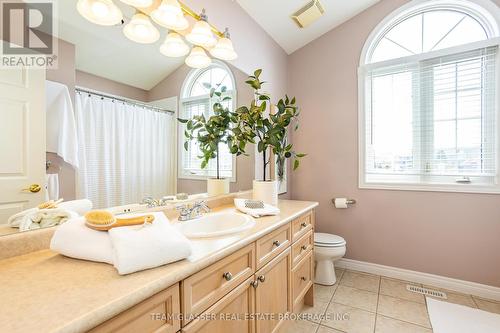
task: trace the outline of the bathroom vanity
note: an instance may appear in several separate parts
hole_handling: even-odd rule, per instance
[[[193,240],[193,255],[186,260],[153,269],[120,277],[112,266],[67,258],[47,250],[40,251],[4,260],[0,264],[0,280],[5,298],[0,313],[0,325],[12,332],[35,330],[46,332],[216,332],[279,332],[285,321],[284,314],[300,311],[302,304],[313,304],[313,251],[314,209],[318,203],[310,202],[282,200],[279,205],[282,214],[257,219],[255,227],[242,233],[224,237]],[[213,211],[235,211],[233,205],[223,205]],[[26,276],[22,281],[13,281],[14,276]],[[6,304],[15,304],[17,311]]]

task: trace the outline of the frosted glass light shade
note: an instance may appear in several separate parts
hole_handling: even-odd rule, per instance
[[[139,8],[142,8],[151,6],[153,4],[153,0],[119,0],[122,2],[131,6]]]
[[[217,41],[213,34],[209,25],[206,21],[201,20],[196,22],[191,31],[186,37],[189,42],[195,45],[206,47],[211,47],[215,45]]]
[[[136,13],[131,20],[123,29],[125,36],[131,40],[138,43],[154,43],[159,39],[160,35],[158,29],[154,26],[146,15],[140,13]]]
[[[187,45],[179,34],[174,32],[170,32],[167,36],[164,42],[160,47],[160,52],[164,55],[170,57],[180,57],[184,56],[188,54],[190,49],[188,45]]]
[[[77,11],[86,19],[91,22],[95,24],[107,26],[115,25],[120,23],[123,17],[121,10],[114,4],[112,0],[79,0],[77,4]]]
[[[211,55],[219,59],[228,61],[237,59],[237,55],[234,50],[232,42],[229,38],[223,37],[218,40],[218,41],[214,48],[213,47],[210,51]]]
[[[150,15],[153,20],[158,24],[169,29],[178,31],[187,29],[190,25],[184,16],[180,5],[177,0],[163,0],[159,7],[152,11]]]
[[[208,56],[202,47],[195,46],[192,50],[188,57],[185,60],[186,65],[193,68],[203,68],[207,67],[211,64],[212,60]]]

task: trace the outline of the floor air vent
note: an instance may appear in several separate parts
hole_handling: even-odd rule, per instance
[[[422,294],[428,296],[436,297],[438,298],[447,299],[446,293],[443,292],[425,288],[412,285],[407,285],[406,289],[411,292]]]

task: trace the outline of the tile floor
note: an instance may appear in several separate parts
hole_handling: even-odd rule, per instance
[[[327,286],[315,285],[315,307],[306,307],[302,312],[304,319],[287,323],[284,332],[291,333],[407,333],[432,333],[425,297],[423,295],[407,291],[405,284],[422,285],[380,276],[348,270],[336,269],[337,283],[333,286]],[[423,286],[447,292],[447,301],[500,314],[500,302],[492,301],[429,286]]]

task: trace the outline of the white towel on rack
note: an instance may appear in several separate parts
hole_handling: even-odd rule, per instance
[[[143,270],[160,266],[184,259],[190,256],[192,251],[190,241],[172,225],[162,212],[153,213],[155,219],[151,225],[145,225],[114,228],[108,231],[113,248],[113,262],[120,275],[123,275]]]
[[[78,144],[75,117],[73,107],[68,88],[63,84],[46,80],[46,116],[47,120],[46,131],[46,146],[48,152],[56,153],[75,168],[78,168]]]
[[[46,174],[46,190],[47,188],[46,195],[46,201],[53,200],[55,200],[54,201],[59,199],[59,181],[58,174]]]

